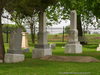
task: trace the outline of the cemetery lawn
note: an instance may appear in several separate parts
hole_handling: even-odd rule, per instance
[[[0,64],[0,75],[100,75],[100,63],[93,62],[91,63],[85,63],[69,62],[65,62],[49,61],[37,59],[33,59],[31,58],[32,54],[31,56],[32,53],[31,52],[29,53],[25,53],[26,58],[24,62],[9,64],[5,64],[7,63]],[[57,45],[57,46],[55,50],[53,50],[53,55],[66,56],[90,56],[94,57],[98,59],[100,59],[100,52],[96,52],[96,49],[98,45],[97,44],[87,45],[83,46],[83,54],[64,54],[64,48],[62,48],[62,45],[58,44]],[[75,74],[66,74],[68,73],[72,73],[72,72]],[[8,46],[7,43],[6,46]],[[32,46],[31,49],[32,51]]]

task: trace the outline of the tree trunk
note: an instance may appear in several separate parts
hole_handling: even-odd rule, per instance
[[[1,18],[2,14],[2,10],[0,10],[0,59],[3,59],[4,61],[4,56],[5,52],[3,40],[2,27]]]
[[[81,16],[79,15],[77,15],[77,26],[78,32],[78,36],[83,36],[82,28],[81,21]]]
[[[33,42],[35,45],[35,24],[34,26],[34,33],[33,31],[34,37],[34,42]]]
[[[87,44],[87,42],[86,42],[84,37],[83,34],[81,21],[81,15],[77,15],[77,23],[78,35],[78,40],[79,40],[81,44]]]
[[[34,27],[36,27],[32,24],[30,24],[31,35],[32,43],[35,44],[35,31],[34,33],[35,29]]]
[[[8,26],[7,27],[6,38],[6,43],[8,43],[9,37]]]

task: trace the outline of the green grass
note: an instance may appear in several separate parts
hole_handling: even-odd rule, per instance
[[[100,75],[100,63],[94,63],[96,62],[89,63],[85,63],[69,62],[64,62],[50,61],[35,59],[30,58],[32,57],[32,53],[33,47],[34,49],[32,42],[31,44],[30,36],[29,38],[30,51],[29,53],[25,53],[25,60],[24,62],[9,64],[4,63],[0,64],[0,75]],[[64,46],[66,42],[49,42],[52,43],[56,43],[57,47],[53,50],[53,55],[62,56],[91,56],[96,58],[100,60],[100,52],[97,52],[96,49],[97,48],[99,43],[100,43],[100,38],[99,40],[100,35],[96,35],[97,34],[93,35],[86,35],[87,41],[88,41],[88,45],[84,45],[83,48],[83,53],[81,54],[64,54],[64,48],[61,47]],[[64,74],[62,73],[67,73],[65,72],[88,72],[91,74]],[[8,48],[9,48],[7,43],[5,43],[5,44],[6,52]],[[49,38],[52,38],[53,35],[49,35]]]
[[[29,37],[30,52],[29,53],[25,53],[25,61],[23,62],[11,64],[8,64],[4,63],[0,64],[0,75],[81,75],[79,74],[61,74],[59,73],[74,72],[90,72],[90,74],[81,74],[84,75],[100,75],[100,63],[84,63],[68,62],[64,62],[48,61],[36,59],[32,59],[31,57],[32,57],[33,44],[31,42],[31,38]],[[56,43],[57,46],[56,49],[53,50],[53,55],[62,56],[90,56],[94,57],[98,59],[100,59],[100,52],[97,52],[96,49],[98,45],[100,42],[100,35],[95,34],[93,35],[86,35],[87,41],[88,41],[88,45],[84,45],[83,48],[83,53],[81,54],[64,54],[64,48],[61,47],[64,46],[66,42],[63,43],[59,42],[49,42],[52,43]],[[7,52],[8,47],[9,49],[7,42],[5,45],[6,50]],[[56,36],[54,35],[49,35],[49,38],[53,38]],[[6,41],[5,38],[6,40],[6,35],[4,35],[4,41]],[[62,37],[61,40],[62,42]],[[57,38],[59,38],[58,36]]]
[[[89,35],[91,34],[86,34],[85,36],[88,43],[89,44],[99,44],[100,42],[100,34],[95,34]]]
[[[32,53],[31,52],[29,53],[25,53],[26,58],[24,62],[9,64],[4,63],[0,64],[0,75],[100,75],[100,63],[84,63],[68,62],[64,62],[50,61],[35,59],[30,58],[32,57]],[[100,52],[96,52],[96,47],[98,46],[97,44],[91,45],[91,44],[83,46],[83,53],[81,54],[64,54],[64,48],[62,48],[62,47],[64,43],[61,46],[61,43],[56,43],[58,44],[56,48],[56,49],[53,50],[53,55],[66,56],[92,56],[98,59],[100,59]],[[89,72],[89,74],[64,74],[62,73],[67,73],[65,72]],[[7,50],[8,47],[8,44],[5,44]],[[33,47],[30,47],[31,49],[32,52]]]

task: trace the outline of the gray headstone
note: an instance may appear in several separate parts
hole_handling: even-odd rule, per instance
[[[17,29],[12,32],[11,31],[10,38],[10,44],[9,42],[10,46],[8,51],[5,55],[5,59],[4,59],[6,63],[13,63],[20,62],[24,61],[25,57],[24,54],[21,53],[23,53],[21,49],[22,37],[22,30],[23,29],[19,28]]]
[[[50,47],[49,49],[47,37],[46,24],[46,13],[42,11],[40,11],[39,16],[39,28],[38,39],[38,43],[34,50],[33,51],[33,56],[31,57],[35,58],[39,58],[47,55],[52,55],[52,52]]]
[[[9,47],[10,45],[8,52],[9,53],[13,53],[17,54],[18,52],[18,54],[21,53],[22,53],[21,47],[22,39],[22,29],[21,28],[17,28],[17,29],[11,32],[10,36],[10,40]]]
[[[49,44],[49,45],[51,49],[55,49],[56,48],[56,44],[51,44],[53,43]]]
[[[78,36],[77,25],[77,14],[75,10],[73,10],[73,12],[72,10],[70,14],[71,16],[71,24],[70,28],[69,37],[68,44],[66,46],[65,53],[82,53],[82,46],[78,40]]]

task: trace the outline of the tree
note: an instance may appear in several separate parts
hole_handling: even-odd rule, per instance
[[[88,9],[87,10],[91,11],[96,17],[100,18],[100,0],[91,0],[93,1],[89,0],[86,0],[86,4]]]
[[[0,59],[4,60],[4,56],[5,52],[3,40],[2,30],[2,26],[3,24],[1,22],[1,17],[3,12],[3,8],[4,8],[7,2],[7,0],[0,0]]]
[[[69,33],[70,29],[70,26],[66,26],[65,31],[65,33]]]
[[[31,33],[32,42],[34,43],[35,37],[35,28],[34,30],[35,27],[34,23],[35,24],[34,18],[36,14],[37,15],[39,12],[43,11],[44,12],[48,7],[49,6],[55,3],[57,1],[55,0],[36,0],[38,1],[34,0],[18,0],[15,2],[16,4],[9,3],[8,6],[11,6],[9,8],[5,8],[12,14],[14,12],[16,12],[18,14],[14,17],[19,17],[18,20],[22,19],[21,18],[20,16],[21,14],[22,18],[27,19],[28,22],[30,27]],[[14,10],[13,8],[14,6]],[[34,31],[34,34],[33,32]]]
[[[89,0],[58,0],[60,1],[62,6],[64,7],[65,11],[67,11],[76,10],[77,12],[77,19],[78,17],[77,22],[78,33],[79,31],[78,36],[78,37],[84,39],[83,37],[82,24],[83,20],[86,24],[87,22],[88,24],[89,20],[92,20],[89,18],[91,18],[90,13],[91,15],[91,11],[94,15],[94,16],[98,16],[100,14],[98,14],[100,10],[100,5],[99,7],[100,3],[100,0],[91,0],[93,1]],[[81,43],[85,43],[83,39],[83,41],[79,40]],[[91,21],[90,22],[92,25],[92,21]],[[96,11],[94,10],[98,10],[98,12]],[[82,19],[83,17],[84,19]],[[87,19],[88,17],[89,19]],[[84,17],[85,15],[85,18]]]
[[[30,27],[31,35],[32,43],[35,44],[35,37],[36,25],[38,24],[36,24],[38,21],[37,14],[33,14],[32,16],[28,17],[25,18],[25,24],[28,25],[29,29]]]

